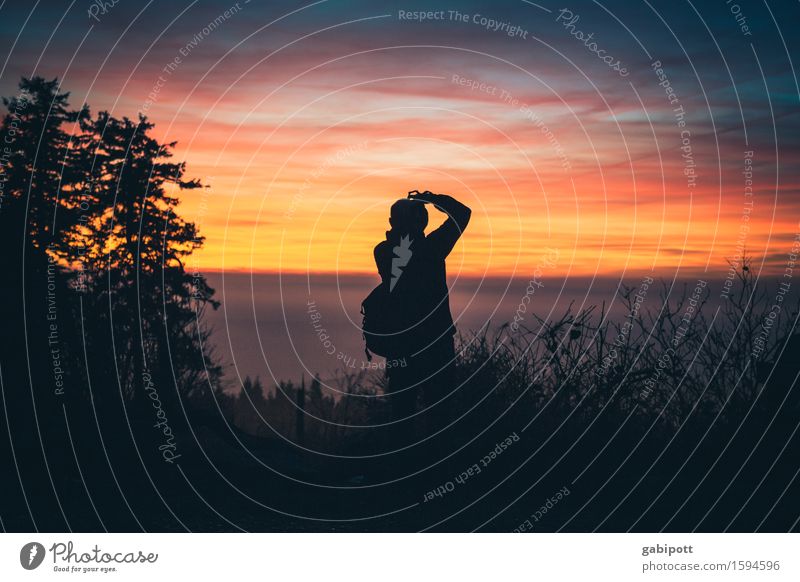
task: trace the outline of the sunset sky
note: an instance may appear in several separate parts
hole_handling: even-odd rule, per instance
[[[473,208],[472,222],[449,265],[450,273],[526,276],[549,249],[558,249],[557,273],[579,275],[655,271],[666,274],[700,271],[723,275],[743,233],[747,249],[772,272],[782,271],[799,226],[798,84],[788,55],[797,53],[798,3],[739,2],[739,19],[727,2],[524,2],[259,2],[120,2],[116,3],[7,2],[2,6],[3,50],[10,55],[0,71],[0,93],[13,96],[20,76],[59,77],[75,109],[85,100],[93,110],[131,117],[145,109],[160,140],[177,141],[176,154],[210,188],[183,192],[179,212],[198,223],[208,242],[191,267],[201,270],[373,273],[372,247],[385,236],[389,204],[412,188],[452,194]],[[752,197],[745,196],[746,151],[752,151]],[[412,12],[428,10],[430,19],[420,23]],[[432,211],[433,225],[444,219]]]

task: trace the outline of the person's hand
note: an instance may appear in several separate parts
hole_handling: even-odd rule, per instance
[[[427,203],[434,203],[437,197],[437,195],[429,191],[420,192],[417,190],[413,190],[408,193],[408,199],[418,200]]]

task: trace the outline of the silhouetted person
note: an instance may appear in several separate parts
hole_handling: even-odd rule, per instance
[[[421,394],[429,431],[435,430],[442,424],[449,402],[439,402],[453,389],[454,341],[455,328],[450,310],[445,261],[469,222],[471,212],[469,208],[448,195],[413,191],[408,198],[399,200],[391,206],[390,227],[385,239],[374,248],[374,256],[383,284],[389,286],[394,320],[403,331],[396,339],[396,352],[387,356],[387,360],[395,360],[403,365],[387,365],[388,387],[393,420],[397,421],[408,417],[416,411],[417,398]],[[427,236],[423,233],[428,223],[427,203],[448,215],[447,221]],[[407,434],[398,422],[395,433]]]

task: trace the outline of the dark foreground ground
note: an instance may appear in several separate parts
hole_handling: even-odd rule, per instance
[[[180,457],[169,463],[156,454],[159,446],[151,425],[133,422],[131,429],[106,433],[102,443],[90,425],[71,429],[72,441],[53,442],[52,426],[41,431],[47,463],[36,435],[17,427],[13,434],[17,445],[27,441],[31,448],[3,448],[2,526],[5,531],[421,531],[751,531],[797,531],[800,512],[798,473],[798,436],[794,419],[751,414],[741,425],[721,421],[714,427],[687,426],[677,433],[656,420],[648,430],[632,423],[605,422],[601,414],[594,423],[533,424],[527,429],[515,417],[504,418],[469,442],[464,430],[450,429],[441,439],[394,454],[364,460],[303,452],[292,443],[251,437],[220,423],[197,422],[175,442]],[[374,430],[355,440],[349,456],[369,455],[379,448],[382,436]]]

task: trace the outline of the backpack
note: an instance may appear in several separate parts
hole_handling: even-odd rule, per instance
[[[411,353],[418,339],[413,328],[409,328],[408,322],[416,320],[416,309],[409,301],[407,291],[410,279],[414,276],[414,269],[419,259],[408,254],[403,272],[407,273],[401,281],[395,280],[395,288],[391,289],[392,279],[382,282],[374,288],[361,304],[362,324],[362,333],[366,344],[365,351],[368,361],[372,359],[371,354],[377,354],[388,359]],[[393,250],[397,258],[397,246]],[[405,243],[408,236],[401,241]]]
[[[371,291],[361,304],[362,324],[362,332],[366,347],[365,352],[368,360],[371,361],[373,353],[387,358],[396,356],[401,342],[399,335],[402,330],[397,320],[397,306],[393,304],[387,284],[381,283]]]

